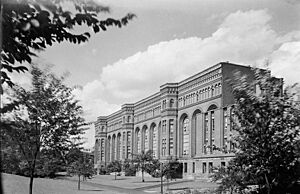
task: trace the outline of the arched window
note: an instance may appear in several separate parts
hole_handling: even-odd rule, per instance
[[[144,148],[145,152],[149,150],[149,131],[147,127],[144,129]]]
[[[111,161],[111,136],[108,136],[107,149],[108,161]]]
[[[137,129],[136,134],[136,139],[137,149],[137,153],[141,153],[141,130],[139,129]]]
[[[153,128],[153,149],[152,147],[153,151],[153,157],[156,158],[158,157],[157,150],[158,152],[158,131],[156,125],[154,125]]]
[[[116,155],[116,138],[115,133],[112,137],[112,144],[111,142],[112,148],[111,161],[113,161],[117,158],[115,157]]]
[[[105,148],[105,144],[104,139],[101,139],[101,143],[100,148],[101,148],[100,155],[100,160],[103,161],[104,161]]]
[[[121,142],[121,135],[120,132],[117,136],[116,147],[116,160],[120,160],[121,154],[122,156]]]
[[[190,132],[189,127],[189,119],[187,118],[186,117],[183,121],[183,153],[181,154],[186,155],[190,154],[189,153],[189,136]]]

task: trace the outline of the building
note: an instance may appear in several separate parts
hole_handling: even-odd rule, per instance
[[[226,80],[233,77],[234,71],[238,70],[243,74],[247,74],[250,80],[254,78],[253,72],[250,67],[233,64],[226,62],[221,62],[178,83],[167,83],[161,86],[158,92],[133,104],[124,104],[119,111],[107,116],[99,116],[95,124],[95,136],[96,140],[95,145],[95,167],[98,168],[114,160],[123,160],[127,158],[131,158],[133,154],[139,153],[143,150],[153,150],[154,157],[163,161],[167,160],[170,156],[177,158],[183,165],[183,177],[188,178],[195,177],[206,177],[211,173],[214,166],[225,166],[233,155],[233,154],[217,151],[213,147],[223,148],[228,151],[234,148],[234,144],[230,141],[231,133],[231,111],[234,101],[230,85]]]

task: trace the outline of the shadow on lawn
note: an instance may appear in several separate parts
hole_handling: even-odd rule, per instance
[[[139,181],[135,181],[131,183],[160,183],[160,181],[158,180],[145,180],[145,182]]]
[[[104,190],[96,189],[80,189],[80,191],[102,191]]]
[[[111,179],[115,181],[122,180],[126,180],[128,178],[118,178],[115,180],[116,179]]]

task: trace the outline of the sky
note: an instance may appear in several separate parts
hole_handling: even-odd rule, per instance
[[[80,85],[82,89],[77,89],[74,93],[81,102],[84,109],[84,116],[87,121],[95,121],[98,116],[111,114],[119,109],[122,104],[135,102],[152,94],[159,90],[159,86],[167,82],[178,82],[219,62],[227,61],[243,65],[269,68],[273,75],[284,78],[286,84],[292,84],[300,81],[300,0],[171,0],[96,0],[100,3],[111,7],[111,14],[101,14],[100,19],[109,17],[120,18],[130,12],[138,15],[127,26],[120,28],[110,28],[105,32],[96,34],[92,33],[91,39],[86,43],[79,45],[68,43],[57,44],[39,53],[39,58],[35,60],[40,63],[53,64],[53,71],[59,74],[68,71],[70,75],[66,83],[71,86]],[[91,148],[94,144],[94,128],[92,125],[86,135],[86,142],[85,147]],[[86,27],[75,28],[75,33],[86,29]]]

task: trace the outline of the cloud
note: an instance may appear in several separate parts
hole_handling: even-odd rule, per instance
[[[300,77],[299,79],[300,71],[300,41],[293,41],[295,42],[290,42],[284,43],[275,51],[272,54],[270,58],[271,58],[270,69],[272,70],[272,74],[276,76],[284,78],[284,82],[290,85],[291,85],[296,82],[300,83]]]
[[[120,60],[103,68],[98,80],[95,80],[85,85],[82,90],[76,92],[80,100],[81,99],[87,115],[90,120],[95,120],[97,116],[110,114],[120,108],[121,103],[135,102],[159,90],[159,86],[167,82],[177,82],[202,70],[221,61],[228,61],[240,64],[262,66],[266,60],[270,61],[270,68],[274,74],[285,78],[288,83],[299,81],[297,74],[300,70],[297,64],[299,64],[300,48],[300,32],[291,32],[285,35],[281,35],[272,29],[269,22],[273,19],[267,10],[251,10],[246,12],[239,11],[230,14],[225,18],[216,31],[206,38],[192,37],[162,42],[149,46],[146,51],[139,52],[125,59]]]

